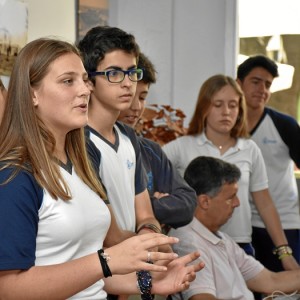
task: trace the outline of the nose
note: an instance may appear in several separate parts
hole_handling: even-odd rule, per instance
[[[240,201],[238,197],[236,197],[238,196],[234,197],[232,204],[232,205],[234,208],[240,206]]]
[[[262,93],[267,93],[268,92],[268,88],[266,86],[264,82],[260,82],[258,86],[258,90]]]
[[[122,86],[127,86],[128,87],[132,86],[133,82],[129,79],[129,75],[127,74],[126,74],[123,81],[121,83]]]
[[[86,81],[82,80],[82,84],[80,85],[81,87],[81,95],[84,96],[89,96],[91,93],[91,86]]]
[[[137,95],[135,95],[132,102],[131,107],[132,110],[139,111],[141,108],[140,102]]]
[[[222,113],[225,115],[228,115],[230,111],[229,107],[227,105],[223,105],[222,109]]]

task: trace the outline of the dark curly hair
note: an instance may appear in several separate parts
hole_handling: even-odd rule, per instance
[[[122,50],[128,53],[132,53],[138,58],[140,54],[140,50],[138,45],[133,35],[126,32],[121,29],[116,27],[104,26],[98,26],[89,30],[81,41],[77,45],[78,49],[80,50],[83,61],[84,66],[87,72],[92,72],[96,71],[98,65],[104,58],[106,54],[115,50]]]

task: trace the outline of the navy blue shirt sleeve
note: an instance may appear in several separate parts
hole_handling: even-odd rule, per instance
[[[300,127],[296,120],[290,116],[279,112],[273,109],[265,108],[266,113],[268,113],[273,121],[275,126],[277,129],[282,139],[289,149],[290,157],[294,161],[298,168],[300,168]]]
[[[0,223],[0,270],[13,270],[28,269],[35,264],[36,239],[37,235],[39,218],[38,211],[41,205],[43,196],[43,189],[37,183],[33,176],[26,171],[22,170],[9,182],[2,184],[11,174],[12,169],[5,169],[0,172]]]
[[[154,213],[156,218],[161,224],[165,224],[175,228],[186,225],[192,220],[197,202],[196,193],[185,181],[180,175],[161,148],[160,145],[148,139],[141,137],[139,137],[142,154],[143,164],[146,170],[148,181],[148,189],[150,196]],[[167,193],[170,194],[159,199],[153,196],[154,192]]]

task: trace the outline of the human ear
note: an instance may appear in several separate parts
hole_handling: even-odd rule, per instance
[[[242,86],[242,81],[241,80],[237,78],[236,81],[239,85],[240,86]]]
[[[32,101],[34,106],[37,107],[38,105],[38,101],[39,103],[36,91],[32,90]]]
[[[205,194],[200,194],[202,195],[198,195],[198,205],[203,209],[207,210],[209,208],[210,204],[210,200],[209,196]]]

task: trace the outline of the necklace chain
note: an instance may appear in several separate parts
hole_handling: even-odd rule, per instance
[[[227,146],[230,146],[232,141],[231,140],[229,141],[223,145],[221,145],[217,146],[219,150],[221,150]]]

